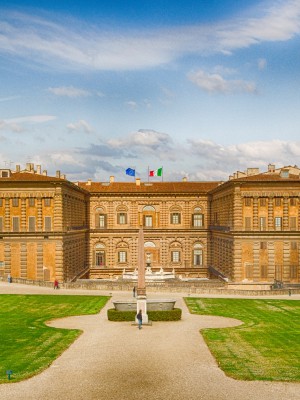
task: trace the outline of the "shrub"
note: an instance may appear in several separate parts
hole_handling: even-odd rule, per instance
[[[161,311],[163,310],[155,311],[148,311],[148,317],[150,321],[177,321],[181,319],[182,311],[180,308],[174,308],[173,310]],[[108,309],[107,314],[109,322],[110,321],[131,321],[131,322],[135,321],[136,311],[118,311],[114,309]]]

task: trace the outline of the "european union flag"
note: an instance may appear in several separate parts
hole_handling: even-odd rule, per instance
[[[130,176],[135,176],[135,169],[129,168],[126,169],[126,174]]]

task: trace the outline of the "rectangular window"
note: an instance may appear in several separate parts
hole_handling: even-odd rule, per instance
[[[3,217],[0,217],[0,231],[3,231]]]
[[[171,254],[171,261],[176,263],[180,262],[180,252],[178,251],[172,251]]]
[[[297,220],[296,217],[290,217],[290,230],[296,230],[296,224]]]
[[[118,261],[121,263],[125,263],[127,260],[127,252],[125,251],[119,251],[118,256]]]
[[[203,227],[203,216],[204,218],[203,214],[193,214],[193,227]]]
[[[296,241],[292,241],[291,244],[291,250],[297,250],[297,242]]]
[[[261,231],[265,231],[266,229],[266,217],[260,217],[259,222],[260,220],[260,229]]]
[[[34,207],[35,205],[35,198],[29,198],[28,200],[28,204],[30,207]]]
[[[12,217],[12,227],[13,232],[19,232],[19,217]]]
[[[261,278],[268,278],[268,265],[261,265]]]
[[[51,231],[52,229],[52,217],[48,216],[45,216],[44,219],[44,230],[47,231]]]
[[[245,278],[248,279],[252,279],[253,277],[253,265],[249,263],[245,263]]]
[[[281,207],[281,198],[277,197],[275,199],[275,206],[279,207],[280,205]]]
[[[51,206],[51,198],[45,198],[44,201],[44,206]]]
[[[98,224],[95,224],[98,226],[96,227],[102,229],[106,228],[106,215],[104,214],[99,214],[98,217]]]
[[[0,198],[0,207],[4,206],[3,205],[3,200],[4,199]]]
[[[19,205],[19,199],[17,198],[13,198],[12,201],[12,206],[14,207],[18,207]]]
[[[260,243],[260,249],[263,250],[267,249],[267,242],[263,241],[261,242]]]
[[[252,199],[250,197],[246,197],[244,200],[244,201],[245,206],[251,206],[252,204]]]
[[[282,265],[275,265],[275,279],[279,281],[282,281]]]
[[[181,222],[181,214],[179,213],[171,213],[171,224],[180,224]]]
[[[296,200],[296,198],[290,198],[290,206],[296,206],[297,205]]]
[[[250,217],[245,217],[245,229],[251,229],[251,224],[252,218]]]
[[[119,213],[117,214],[118,224],[127,224],[127,213]]]
[[[261,207],[265,207],[266,205],[266,198],[260,198],[260,205]]]
[[[281,230],[282,228],[282,217],[275,217],[275,230]]]
[[[298,266],[296,265],[291,265],[290,268],[290,279],[297,279],[298,277]]]
[[[152,227],[152,216],[146,215],[144,217],[144,226],[147,227]]]
[[[34,232],[36,227],[36,218],[33,216],[29,216],[28,223],[28,228],[29,232]]]

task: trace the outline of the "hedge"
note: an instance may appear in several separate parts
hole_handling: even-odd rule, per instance
[[[173,310],[147,311],[149,321],[177,321],[181,319],[182,311],[180,308],[174,308]],[[118,311],[114,309],[108,309],[107,314],[109,321],[135,321],[136,311]]]

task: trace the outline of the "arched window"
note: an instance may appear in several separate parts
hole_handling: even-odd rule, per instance
[[[199,243],[195,243],[193,247],[193,265],[196,266],[202,266],[203,264],[203,245]]]
[[[105,245],[101,243],[97,243],[94,248],[94,261],[95,267],[104,267],[106,263],[105,258]]]
[[[126,225],[128,222],[128,217],[127,208],[125,206],[121,206],[117,208],[117,224],[122,225]]]
[[[119,242],[116,249],[117,257],[118,257],[117,260],[118,263],[123,264],[128,262],[128,244],[125,242]]]
[[[100,207],[97,207],[95,211],[95,228],[98,229],[106,229],[107,227],[107,215],[104,209]]]
[[[155,218],[155,208],[152,206],[148,205],[143,208],[143,226],[146,228],[152,228],[153,226],[153,222]]]
[[[201,207],[195,207],[194,210],[192,217],[192,226],[195,228],[199,228],[204,227],[204,215]]]
[[[172,207],[170,211],[170,224],[176,225],[181,224],[181,211],[180,207]]]
[[[176,241],[170,244],[171,262],[175,264],[180,264],[181,260],[181,244],[178,242]]]

